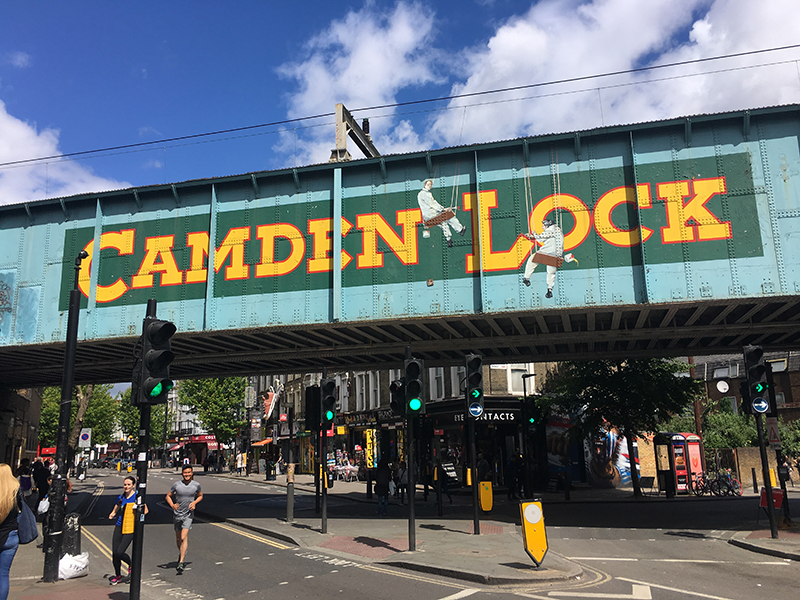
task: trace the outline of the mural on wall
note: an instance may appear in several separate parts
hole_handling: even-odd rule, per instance
[[[586,440],[584,450],[585,450],[588,480],[593,487],[602,488],[613,488],[632,485],[631,480],[631,464],[625,436],[620,436],[617,429],[613,428],[601,434],[596,436],[591,440]],[[633,458],[638,470],[639,466],[638,451],[638,444],[634,439],[634,450],[638,454]]]
[[[552,299],[559,271],[587,286],[590,279],[574,279],[579,273],[644,264],[657,265],[764,256],[751,168],[745,154],[726,155],[726,173],[720,176],[718,163],[713,157],[636,167],[638,183],[632,185],[629,167],[560,174],[558,193],[547,176],[530,177],[531,206],[523,206],[519,192],[526,178],[514,170],[511,177],[485,182],[478,193],[473,180],[460,192],[453,177],[442,177],[438,195],[432,179],[404,182],[404,191],[384,185],[374,187],[372,194],[347,196],[342,202],[341,231],[342,288],[446,280],[453,282],[480,274],[489,278],[517,272],[524,265],[520,288],[540,284],[545,298]],[[89,253],[78,282],[85,300],[90,292],[91,262],[100,256],[95,295],[98,305],[143,303],[154,294],[163,301],[205,298],[210,268],[215,298],[302,290],[329,289],[334,237],[331,199],[308,201],[305,193],[294,195],[256,198],[246,207],[217,212],[216,231],[210,231],[208,214],[180,215],[180,211],[166,211],[160,219],[127,220],[124,226],[104,224],[95,253],[93,227],[79,227],[65,231],[64,257],[83,249]],[[63,269],[59,309],[66,310],[72,274]],[[692,179],[674,179],[676,171],[692,171]]]
[[[430,238],[430,228],[438,226],[441,230],[449,248],[453,246],[451,229],[463,237],[466,231],[466,226],[462,225],[455,215],[455,211],[459,210],[457,205],[450,206],[445,208],[435,200],[431,191],[433,184],[432,179],[427,179],[423,184],[423,189],[418,193],[417,200],[421,211],[423,222],[423,238]]]

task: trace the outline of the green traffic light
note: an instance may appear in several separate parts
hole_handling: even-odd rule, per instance
[[[420,410],[422,404],[420,399],[418,398],[414,398],[409,401],[409,407],[412,411],[416,411]]]
[[[472,390],[471,394],[473,398],[477,399],[481,397],[481,390],[477,389],[473,389],[475,390]]]
[[[160,381],[150,390],[149,395],[150,397],[155,398],[161,395],[166,392],[170,391],[174,386],[174,382],[167,380]]]
[[[528,419],[530,424],[535,424],[535,418],[533,417],[531,417]]]
[[[756,392],[760,393],[764,391],[768,387],[767,384],[765,384],[760,382],[755,385],[755,388]]]
[[[333,411],[329,410],[327,410],[325,414],[325,417],[327,421],[331,421],[334,419],[335,415],[335,414]]]

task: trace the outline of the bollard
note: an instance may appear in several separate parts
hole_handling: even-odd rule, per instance
[[[60,559],[66,554],[74,556],[81,554],[81,517],[79,513],[71,513],[65,516],[64,525],[64,532]]]
[[[752,473],[753,489],[755,494],[759,493],[758,485],[756,473],[756,468],[751,469]]]
[[[366,467],[366,499],[372,499],[373,495],[372,474],[372,470]]]

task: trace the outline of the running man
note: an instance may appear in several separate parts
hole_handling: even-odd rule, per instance
[[[173,519],[176,536],[176,543],[179,550],[179,555],[177,569],[178,574],[183,573],[185,566],[185,557],[188,546],[188,534],[192,524],[193,516],[196,506],[203,498],[201,487],[193,478],[193,470],[191,466],[187,465],[182,468],[182,480],[173,484],[166,496],[167,503],[174,511]]]

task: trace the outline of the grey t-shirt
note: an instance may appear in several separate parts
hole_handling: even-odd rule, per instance
[[[194,501],[201,492],[201,486],[194,479],[187,484],[182,480],[173,484],[170,489],[170,493],[174,503],[178,505],[178,509],[174,512],[175,516],[183,518],[192,515],[189,507],[190,503]]]

